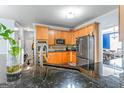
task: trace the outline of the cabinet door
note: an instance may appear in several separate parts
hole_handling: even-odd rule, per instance
[[[55,41],[54,30],[49,30],[48,35],[48,44],[50,45],[54,45],[55,43]]]
[[[69,38],[69,33],[67,32],[65,32],[64,36],[65,40],[65,44],[68,45],[69,44],[70,36]]]
[[[71,62],[71,58],[70,60],[71,56],[70,58],[70,52],[67,52],[66,54],[66,58],[68,63]]]
[[[62,53],[61,52],[57,52],[56,54],[57,64],[62,64],[63,63],[62,60]]]
[[[76,38],[78,38],[78,32],[76,31],[73,33],[74,37],[74,44],[76,44]]]
[[[57,39],[61,39],[61,31],[57,30],[59,31],[56,31],[56,37]]]
[[[57,32],[58,31],[54,30],[54,38],[57,39],[57,35],[58,37],[57,33]]]
[[[66,64],[67,65],[70,61],[70,53],[68,52],[62,52],[62,64]]]
[[[86,34],[86,29],[84,28],[83,27],[80,31],[80,36],[85,36],[86,35],[85,32]]]
[[[65,43],[67,46],[68,42],[68,38],[69,40],[68,36],[68,32],[64,31],[62,31],[61,34],[61,38],[64,39],[65,39]]]
[[[71,45],[75,44],[72,42],[74,41],[73,38],[74,40],[73,34],[74,33],[70,32],[70,37],[71,37],[70,39]]]
[[[82,35],[82,29],[78,30],[78,37],[81,37]]]
[[[76,52],[72,52],[72,63],[75,63],[76,65]]]
[[[60,64],[66,64],[66,52],[62,52],[61,55],[62,59],[62,63]]]
[[[52,64],[56,64],[55,53],[53,52],[49,53],[48,54],[48,63]]]
[[[72,44],[75,44],[75,37],[74,32],[71,32],[72,39],[70,40],[72,40]]]
[[[36,39],[38,40],[45,39],[43,40],[48,40],[48,27],[38,26],[40,25],[36,26],[38,25],[35,26],[36,32]]]
[[[68,45],[72,45],[73,44],[73,40],[72,42],[73,39],[72,34],[71,32],[68,32],[67,37]]]
[[[60,32],[60,37],[61,39],[65,39],[65,33],[67,32],[61,31]]]
[[[62,59],[61,52],[50,52],[52,53],[48,53],[48,63],[53,64],[62,64]]]
[[[92,24],[88,26],[87,29],[87,35],[91,33],[95,30],[95,24]]]

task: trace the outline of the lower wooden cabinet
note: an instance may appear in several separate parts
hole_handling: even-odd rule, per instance
[[[53,64],[57,64],[56,55],[56,53],[55,52],[52,52],[48,53],[48,63]]]
[[[51,64],[68,64],[69,62],[76,63],[76,52],[73,52],[68,51],[64,52],[49,52],[48,55],[48,63]]]
[[[76,64],[76,52],[72,52],[72,63]]]

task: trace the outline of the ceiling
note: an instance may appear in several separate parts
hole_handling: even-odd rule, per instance
[[[15,20],[21,24],[22,25],[26,27],[31,27],[32,25],[32,23],[37,23],[50,25],[54,26],[58,26],[68,28],[73,28],[81,24],[94,18],[102,15],[117,8],[117,6],[113,5],[79,5],[74,6],[66,5],[35,5],[23,5],[19,6],[15,5],[7,6],[7,5],[2,6],[1,4],[0,9],[0,18],[7,18]],[[77,16],[73,19],[69,19],[65,18],[62,11],[65,11],[63,10],[71,7],[74,7],[80,9],[81,14]]]

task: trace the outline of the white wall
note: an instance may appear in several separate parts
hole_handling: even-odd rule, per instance
[[[77,29],[84,26],[95,22],[99,22],[100,24],[100,28],[102,28],[102,29],[116,25],[118,25],[118,9],[116,9],[112,11],[98,17],[87,22],[83,23],[83,24],[76,27],[75,29]]]

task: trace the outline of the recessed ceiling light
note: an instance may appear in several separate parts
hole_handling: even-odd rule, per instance
[[[81,11],[82,13],[81,9],[80,9],[76,7],[68,7],[70,8],[63,9],[62,14],[63,16],[64,14],[64,18],[71,19],[77,18],[79,15],[80,17]]]

